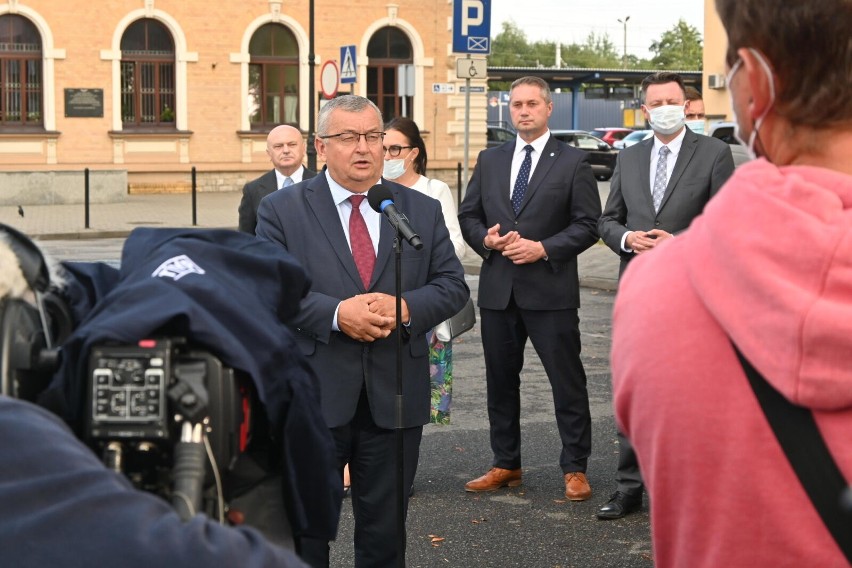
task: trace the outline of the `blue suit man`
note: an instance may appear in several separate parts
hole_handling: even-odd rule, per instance
[[[262,201],[258,211],[257,236],[281,244],[303,265],[313,282],[299,312],[290,322],[296,329],[297,343],[320,380],[323,414],[337,445],[339,468],[349,462],[355,525],[355,567],[384,567],[397,565],[396,488],[396,451],[397,333],[402,333],[402,425],[404,442],[404,483],[406,499],[416,470],[423,424],[429,420],[430,389],[426,332],[461,309],[469,296],[462,267],[456,256],[437,200],[383,179],[382,117],[378,108],[367,99],[349,95],[330,100],[319,112],[316,150],[327,165],[326,171],[285,191],[273,193]],[[410,223],[424,243],[419,251],[405,244],[401,254],[402,282],[401,330],[395,329],[395,276],[394,229],[364,202],[356,201],[378,182],[391,190],[396,207],[410,216]],[[314,566],[328,566],[328,543],[304,542],[302,556]],[[363,232],[369,233],[373,270],[363,269]],[[363,217],[364,231],[352,224]]]
[[[580,359],[578,255],[597,241],[596,225],[601,209],[597,187],[587,155],[554,139],[546,126],[553,107],[547,83],[536,77],[524,77],[513,83],[510,98],[510,110],[519,138],[480,154],[458,214],[464,240],[483,257],[478,300],[485,360],[491,447],[494,457],[490,471],[465,485],[466,492],[488,491],[521,484],[520,409],[520,377],[526,340],[530,339],[540,358],[551,383],[562,450],[559,461],[567,500],[587,500],[592,492],[585,473],[591,449],[591,420],[584,368]]]

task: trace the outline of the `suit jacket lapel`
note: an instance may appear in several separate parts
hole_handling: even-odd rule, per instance
[[[650,138],[639,142],[640,147],[639,158],[639,170],[640,188],[651,212],[654,214],[654,208],[650,175],[651,156],[654,145],[654,135]]]
[[[560,153],[560,149],[555,138],[551,134],[535,167],[535,169],[529,181],[518,215],[522,212],[529,202],[531,198],[547,175],[552,166],[556,163]]]
[[[494,168],[493,172],[495,183],[490,185],[500,193],[496,201],[508,216],[515,216],[511,202],[511,168],[515,146],[515,141],[510,141],[497,148],[503,154],[498,160]]]
[[[393,242],[396,236],[396,232],[392,226],[387,220],[383,218],[380,224],[380,235],[376,261],[369,289],[376,283],[383,273],[389,266],[393,266]],[[389,188],[393,196],[394,203],[398,210],[404,213],[407,209],[407,198],[403,195],[402,186],[390,183],[387,179],[381,178],[381,184]]]
[[[359,287],[364,288],[341,224],[339,214],[331,194],[325,175],[317,175],[308,182],[305,191],[306,201],[316,218],[317,225],[327,238],[345,271]]]
[[[697,135],[692,133],[688,128],[681,146],[677,160],[670,179],[669,179],[663,199],[661,202],[660,211],[663,208],[676,187],[679,180],[680,179],[696,151],[698,140]]]

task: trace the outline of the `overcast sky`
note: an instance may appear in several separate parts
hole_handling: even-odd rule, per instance
[[[513,20],[531,41],[548,40],[567,44],[584,42],[590,31],[600,34],[607,34],[620,54],[624,48],[624,26],[616,20],[628,17],[627,26],[627,53],[642,58],[649,58],[654,55],[647,48],[681,19],[697,29],[704,38],[704,0],[645,0],[638,2],[630,0],[491,0],[491,36],[496,36],[502,29],[502,22]]]

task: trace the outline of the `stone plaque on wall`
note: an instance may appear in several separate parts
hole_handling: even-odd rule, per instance
[[[103,89],[80,89],[64,88],[65,117],[103,117]]]

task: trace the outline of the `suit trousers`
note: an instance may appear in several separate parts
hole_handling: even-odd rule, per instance
[[[628,438],[619,430],[617,430],[617,437],[619,444],[619,450],[617,470],[616,474],[617,490],[626,494],[633,496],[641,496],[643,491],[644,485],[639,467],[638,460],[633,447]]]
[[[591,449],[591,422],[585,371],[580,358],[581,346],[578,309],[550,310],[524,310],[516,305],[512,297],[504,310],[480,309],[482,338],[485,357],[488,409],[491,445],[494,456],[494,466],[507,469],[521,468],[520,427],[520,373],[523,367],[525,342],[530,339],[543,365],[551,385],[554,401],[556,421],[562,444],[559,463],[563,473],[585,472]]]
[[[355,520],[354,542],[355,554],[354,567],[359,568],[393,568],[397,566],[398,533],[397,520],[398,505],[397,474],[397,431],[379,428],[373,420],[365,388],[362,388],[355,416],[349,424],[331,429],[335,442],[342,483],[342,469],[349,462],[351,482],[350,494]],[[422,426],[403,429],[404,507],[406,516],[410,491],[413,483],[419,458],[419,449],[422,436]],[[302,559],[314,568],[326,568],[329,564],[329,547],[327,542],[311,539],[302,539],[300,549]]]

